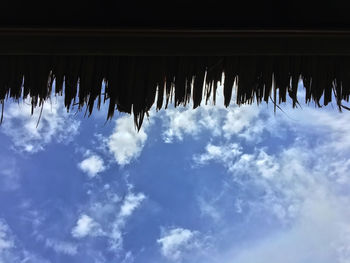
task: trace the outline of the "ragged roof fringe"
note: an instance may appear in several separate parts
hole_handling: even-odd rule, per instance
[[[342,101],[349,101],[350,89],[350,57],[344,56],[268,56],[202,57],[186,56],[182,57],[120,56],[0,56],[0,101],[3,106],[7,98],[12,98],[16,100],[30,96],[33,110],[36,106],[40,106],[51,96],[54,80],[56,84],[53,93],[65,96],[64,103],[68,111],[73,104],[81,108],[86,106],[90,116],[97,99],[97,107],[109,100],[108,119],[112,118],[115,110],[134,114],[136,128],[140,129],[145,115],[156,101],[156,109],[166,108],[172,96],[175,106],[188,104],[192,98],[193,108],[200,106],[203,96],[206,101],[213,94],[214,102],[218,82],[222,81],[222,74],[226,75],[223,85],[225,107],[228,106],[231,100],[234,84],[236,83],[236,101],[238,105],[271,100],[275,105],[286,101],[287,93],[292,100],[294,108],[298,103],[297,93],[299,80],[303,80],[306,94],[305,99],[306,104],[313,101],[319,106],[328,104],[332,99],[332,93],[340,110],[343,106]],[[105,93],[101,94],[103,80],[105,84]],[[323,96],[323,102],[319,101]],[[278,99],[276,95],[278,90]]]

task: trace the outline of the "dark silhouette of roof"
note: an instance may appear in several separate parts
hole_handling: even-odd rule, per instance
[[[295,107],[299,102],[297,96],[297,83],[301,79],[305,82],[306,102],[314,101],[319,106],[328,104],[334,95],[339,109],[346,108],[341,102],[350,100],[350,18],[345,1],[320,2],[304,1],[246,1],[228,2],[219,1],[203,1],[199,3],[178,1],[158,3],[150,1],[137,2],[133,1],[95,1],[91,3],[77,1],[37,4],[32,1],[11,1],[0,8],[0,101],[3,106],[6,98],[20,99],[30,96],[34,107],[43,103],[51,94],[54,80],[56,81],[55,94],[64,94],[66,107],[77,104],[81,107],[87,105],[90,114],[96,104],[109,100],[108,117],[112,117],[115,110],[134,114],[137,127],[141,127],[144,115],[155,102],[158,109],[165,107],[173,96],[175,106],[193,101],[193,107],[199,106],[203,97],[207,99],[215,90],[223,72],[225,76],[224,87],[225,105],[229,104],[234,91],[237,104],[270,101],[275,104],[286,101],[287,94],[291,98]],[[101,82],[106,82],[106,91],[101,95]]]
[[[133,27],[140,28],[167,28],[246,29],[350,29],[350,22],[347,1],[342,0],[324,1],[300,0],[287,1],[277,0],[263,0],[225,1],[219,0],[185,1],[181,0],[173,1],[136,1],[132,0],[124,1],[117,0],[67,1],[63,0],[54,2],[24,1],[14,0],[10,1],[3,1],[0,10],[0,24],[4,27],[14,26],[37,27],[120,27],[129,28]]]

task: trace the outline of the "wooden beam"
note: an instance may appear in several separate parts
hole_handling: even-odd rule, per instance
[[[281,55],[310,55],[333,56],[350,56],[350,31],[334,31],[280,30],[187,30],[127,29],[95,29],[61,28],[0,28],[0,55],[103,55],[148,56],[202,56]]]

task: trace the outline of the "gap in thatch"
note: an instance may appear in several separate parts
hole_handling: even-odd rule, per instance
[[[181,105],[188,105],[192,99],[193,108],[200,106],[203,98],[206,104],[211,96],[215,105],[217,85],[223,82],[224,104],[228,106],[234,94],[238,105],[272,101],[275,107],[286,101],[287,95],[291,98],[294,108],[300,103],[297,96],[298,82],[302,79],[305,89],[305,103],[314,101],[317,106],[326,105],[334,98],[340,110],[347,107],[342,105],[342,101],[349,101],[350,91],[350,58],[346,56],[262,56],[210,57],[176,56],[171,57],[135,56],[31,56],[0,56],[0,101],[3,111],[6,98],[12,98],[16,100],[30,96],[33,111],[36,106],[42,107],[44,101],[50,98],[52,92],[58,95],[64,94],[64,102],[67,109],[77,106],[79,110],[86,106],[86,114],[91,115],[94,108],[100,108],[101,104],[109,100],[107,119],[112,118],[115,111],[126,112],[134,115],[136,128],[140,129],[145,115],[155,102],[157,110],[168,107],[169,103],[173,103],[175,107]]]

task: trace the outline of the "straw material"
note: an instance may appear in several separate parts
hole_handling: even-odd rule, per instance
[[[200,57],[186,56],[182,57],[122,56],[26,56],[0,56],[0,101],[3,105],[7,98],[20,99],[30,96],[33,110],[36,106],[40,106],[50,97],[52,93],[64,95],[65,107],[69,110],[72,105],[77,105],[81,108],[86,106],[90,115],[95,106],[100,107],[101,102],[109,101],[108,119],[113,117],[115,110],[134,114],[136,128],[140,129],[145,114],[149,111],[152,105],[156,103],[157,109],[166,108],[169,103],[170,97],[174,99],[175,106],[188,104],[192,99],[194,108],[199,107],[204,97],[205,101],[216,92],[217,83],[221,81],[223,72],[225,76],[224,84],[224,96],[225,106],[229,105],[234,91],[237,105],[256,102],[258,103],[271,101],[276,104],[286,101],[287,94],[292,99],[294,108],[299,102],[297,96],[298,83],[301,78],[305,87],[306,97],[306,103],[313,101],[319,106],[328,104],[334,95],[339,109],[343,108],[342,100],[348,101],[350,92],[350,57],[344,56],[270,56]],[[105,93],[101,94],[103,80],[105,84]],[[53,92],[54,79],[56,83]]]

